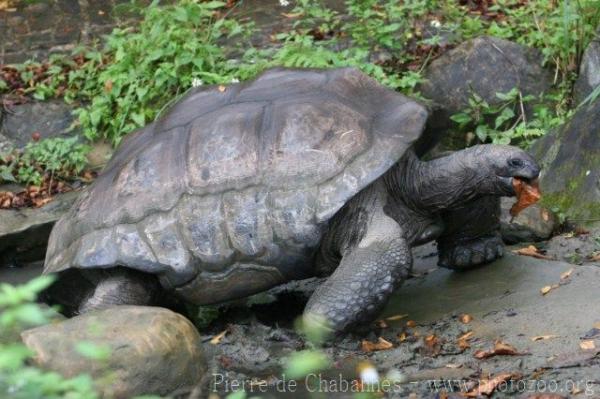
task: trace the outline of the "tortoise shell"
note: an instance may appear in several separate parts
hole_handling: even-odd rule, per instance
[[[100,176],[81,195],[70,211],[60,219],[51,233],[44,272],[57,272],[72,268],[107,268],[120,265],[158,275],[165,287],[176,288],[196,282],[191,289],[181,288],[184,295],[195,297],[195,302],[209,302],[259,291],[271,285],[305,275],[328,221],[347,201],[389,169],[420,136],[428,113],[421,105],[383,86],[356,69],[331,70],[270,69],[252,81],[226,86],[201,87],[192,90],[157,121],[126,137]],[[215,286],[210,298],[197,298],[197,286]],[[233,293],[228,281],[235,278],[250,285]]]

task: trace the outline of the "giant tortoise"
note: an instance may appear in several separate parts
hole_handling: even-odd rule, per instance
[[[44,271],[59,273],[59,283],[68,284],[56,300],[75,313],[115,305],[160,305],[175,297],[196,304],[212,304],[248,296],[289,281],[314,276],[330,276],[311,296],[303,316],[336,331],[345,331],[374,319],[411,270],[411,246],[438,239],[442,266],[463,269],[491,261],[502,255],[503,247],[498,232],[498,197],[514,196],[513,179],[527,182],[538,177],[539,168],[528,154],[512,146],[481,145],[428,161],[421,161],[413,146],[421,135],[428,113],[422,105],[381,85],[354,68],[331,70],[270,69],[251,81],[232,85],[195,88],[155,122],[126,137],[98,179],[84,191],[71,210],[55,225],[50,238]]]

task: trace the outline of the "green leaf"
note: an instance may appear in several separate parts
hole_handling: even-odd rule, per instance
[[[226,3],[221,1],[207,1],[209,2],[202,3],[202,7],[208,9],[212,9],[221,8],[226,6]]]
[[[489,134],[487,126],[483,125],[480,125],[476,127],[475,133],[481,142],[485,142],[488,138]]]
[[[512,120],[515,116],[515,114],[512,108],[508,107],[504,108],[500,115],[496,117],[495,124],[495,129],[499,129],[505,122]]]
[[[139,126],[144,126],[145,122],[145,118],[144,114],[140,113],[133,113],[132,112],[131,117],[135,123]]]
[[[305,351],[296,352],[291,355],[287,361],[287,365],[285,371],[286,377],[293,379],[297,379],[302,378],[311,373],[322,370],[328,367],[330,363],[329,359],[325,354],[318,351],[308,350],[303,350]]]
[[[173,15],[177,21],[182,22],[187,22],[189,18],[187,10],[183,7],[179,6],[174,9],[174,11]]]
[[[100,122],[102,115],[102,109],[98,108],[94,109],[93,108],[89,114],[90,121],[92,126],[98,126]]]
[[[24,362],[32,353],[28,348],[21,344],[11,344],[9,345],[0,345],[0,370],[14,370],[22,367]]]
[[[451,116],[450,115],[450,119],[455,122],[462,126],[464,126],[471,122],[472,122],[472,120],[471,116],[465,113],[458,113]]]
[[[0,166],[0,180],[8,182],[16,182],[16,181],[15,177],[14,177],[11,169],[3,165],[4,166]]]
[[[243,391],[239,391],[231,393],[226,396],[226,399],[246,399],[247,395],[245,391],[241,390]]]
[[[24,287],[27,290],[37,294],[38,293],[47,288],[55,281],[55,277],[51,275],[43,275],[35,278],[27,282]]]

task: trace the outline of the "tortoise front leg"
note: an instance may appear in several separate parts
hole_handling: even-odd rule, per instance
[[[464,270],[490,262],[503,256],[504,246],[500,233],[500,197],[486,196],[469,202],[457,209],[445,212],[442,216],[445,226],[445,230],[442,236],[438,238],[439,260],[439,265],[446,268],[458,270]]]
[[[310,324],[316,323],[323,325],[337,332],[346,331],[362,323],[368,323],[375,319],[387,302],[391,294],[402,282],[407,276],[411,268],[412,262],[410,249],[403,238],[386,236],[379,241],[372,242],[365,246],[365,239],[361,244],[345,253],[340,264],[333,274],[313,293],[306,307],[304,314],[304,320]]]

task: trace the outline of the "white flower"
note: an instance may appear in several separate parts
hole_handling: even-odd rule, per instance
[[[440,28],[442,24],[441,23],[439,20],[435,19],[434,19],[430,21],[430,25],[435,28]]]
[[[289,0],[279,0],[279,2],[282,7],[286,7],[289,6],[290,3]]]
[[[379,375],[376,369],[372,365],[368,365],[370,366],[365,367],[361,370],[360,371],[360,378],[363,383],[367,385],[371,385],[378,384],[379,380]]]
[[[192,87],[198,87],[203,85],[204,83],[201,79],[197,78],[193,78],[192,83]]]
[[[232,78],[231,81],[231,83],[238,83],[240,82],[239,79],[235,78]]]

